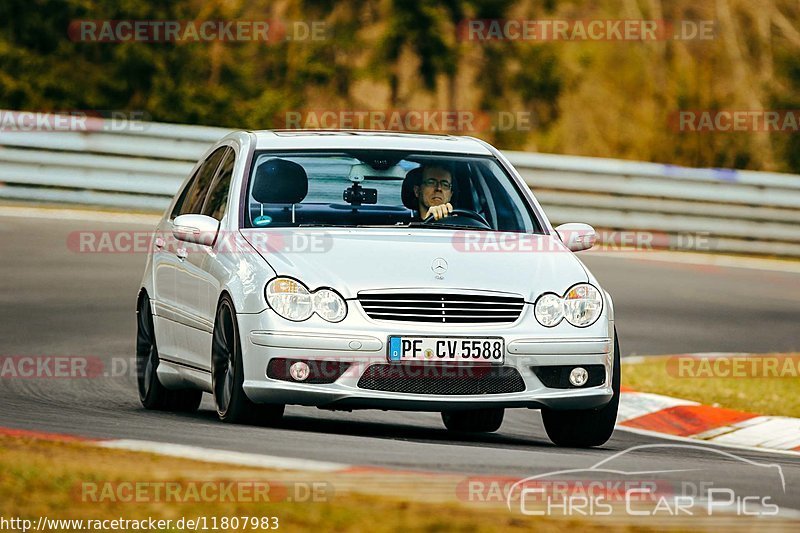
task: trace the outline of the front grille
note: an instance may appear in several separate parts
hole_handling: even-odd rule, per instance
[[[474,395],[497,394],[521,392],[525,390],[525,383],[515,367],[465,366],[426,365],[412,364],[376,364],[369,366],[359,380],[358,387],[364,389],[399,393],[445,395]]]
[[[370,318],[381,320],[439,323],[513,323],[521,314],[524,304],[524,298],[517,296],[501,296],[494,294],[462,294],[454,293],[448,294],[426,293],[384,293],[378,294],[360,293],[358,299],[363,309]]]

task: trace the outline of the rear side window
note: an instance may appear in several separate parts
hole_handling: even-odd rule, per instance
[[[201,213],[217,220],[221,220],[225,213],[233,171],[235,160],[235,153],[232,148],[228,148],[224,156],[220,165],[219,170],[213,183],[210,188]]]
[[[225,147],[221,147],[212,153],[205,161],[197,171],[184,194],[185,196],[179,201],[180,207],[176,204],[176,210],[173,211],[173,215],[194,214],[200,214],[203,204],[216,171],[223,156],[229,148]]]

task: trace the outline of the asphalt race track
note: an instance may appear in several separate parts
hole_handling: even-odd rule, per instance
[[[121,375],[88,379],[0,379],[0,426],[101,437],[143,439],[291,457],[379,466],[521,477],[563,469],[589,467],[600,460],[638,445],[676,443],[618,430],[604,448],[588,450],[557,449],[548,442],[537,411],[509,410],[502,428],[495,434],[474,437],[452,436],[445,431],[438,414],[365,411],[350,413],[320,411],[314,408],[290,407],[280,428],[229,426],[218,423],[208,397],[197,414],[181,415],[145,411],[138,402],[133,369],[117,367]],[[0,336],[3,356],[76,355],[132,362],[135,332],[134,305],[145,258],[142,254],[78,254],[67,249],[67,234],[79,230],[143,230],[143,226],[57,219],[0,217]],[[738,352],[800,351],[797,321],[800,311],[800,274],[602,257],[584,254],[585,261],[615,300],[618,330],[624,355],[731,351]],[[713,452],[722,448],[699,446],[695,448],[648,448],[629,453],[616,464],[628,471],[684,469],[684,473],[662,474],[666,479],[701,482],[710,480],[744,495],[770,495],[778,505],[800,509],[800,460],[786,455],[727,450],[748,461],[781,465],[785,479],[785,492],[774,478],[748,463]]]

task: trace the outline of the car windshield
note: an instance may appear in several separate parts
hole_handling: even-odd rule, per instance
[[[369,150],[341,152],[256,152],[248,181],[246,227],[257,228],[317,226],[352,227],[415,227],[435,229],[464,228],[487,231],[541,233],[541,228],[518,188],[493,157]],[[455,211],[449,216],[438,219],[426,216],[430,207],[450,203]]]

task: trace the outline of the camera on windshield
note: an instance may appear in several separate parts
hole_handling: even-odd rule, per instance
[[[350,177],[354,184],[343,191],[343,200],[348,203],[355,206],[366,204],[377,204],[377,189],[371,188],[365,188],[360,185],[360,182],[363,181],[363,177]]]

